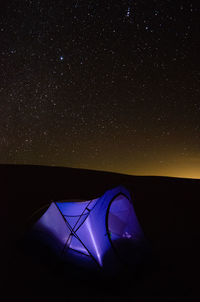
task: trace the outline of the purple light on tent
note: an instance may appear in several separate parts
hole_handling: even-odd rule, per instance
[[[143,232],[140,226],[137,218],[135,214],[133,206],[129,200],[123,195],[118,195],[113,201],[110,207],[110,209],[108,217],[108,227],[111,234],[113,233],[121,238],[132,239],[130,238],[134,239],[138,238],[139,239],[143,237]]]
[[[51,203],[51,204],[48,209],[43,215],[36,223],[33,227],[33,230],[38,233],[38,237],[45,241],[45,242],[53,248],[57,253],[61,253],[62,250],[70,235],[70,231],[67,227],[66,229],[66,224],[55,203]]]
[[[123,247],[126,242],[133,244],[144,241],[144,236],[133,207],[131,200],[130,193],[123,187],[118,187],[108,191],[101,197],[94,200],[79,202],[60,202],[52,203],[46,212],[33,227],[39,234],[41,239],[47,243],[51,249],[55,249],[62,259],[67,259],[67,255],[73,255],[77,259],[77,263],[83,261],[83,256],[88,258],[92,262],[100,267],[109,269],[112,265],[117,266],[117,254],[122,258],[128,258],[127,252]]]
[[[74,236],[73,235],[69,246],[72,249],[82,253],[86,255],[89,255],[88,251],[86,249],[80,241],[79,239]]]
[[[99,251],[98,242],[96,242],[93,232],[93,229],[92,231],[90,220],[88,220],[87,224],[88,230],[92,240],[92,242],[94,246],[95,251],[98,259],[99,265],[102,266],[102,262],[100,253]]]

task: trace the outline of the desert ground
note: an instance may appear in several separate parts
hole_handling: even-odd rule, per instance
[[[196,301],[199,290],[199,267],[200,244],[199,239],[200,221],[199,217],[200,203],[200,180],[150,176],[132,176],[114,173],[58,167],[16,165],[0,165],[1,195],[0,199],[1,203],[1,283],[5,297],[2,301],[81,301],[106,301],[111,300],[124,301],[128,300],[137,301]],[[140,271],[127,272],[127,276],[119,276],[115,278],[100,280],[86,274],[85,279],[71,273],[72,268],[63,274],[62,269],[49,265],[38,257],[34,257],[24,246],[23,238],[33,223],[33,214],[50,202],[67,199],[80,199],[87,200],[101,196],[105,191],[119,185],[123,185],[131,192],[135,210],[146,237],[151,246],[152,254],[151,261]]]

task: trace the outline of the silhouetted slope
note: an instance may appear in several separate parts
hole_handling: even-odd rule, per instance
[[[197,281],[195,273],[199,273],[199,239],[200,221],[199,217],[200,201],[200,180],[170,178],[166,177],[153,177],[133,176],[111,173],[77,169],[53,167],[10,165],[0,165],[1,201],[1,228],[2,274],[7,295],[10,291],[12,297],[24,299],[29,299],[29,295],[40,301],[48,301],[58,290],[59,281],[69,290],[59,273],[53,273],[41,264],[24,255],[19,248],[20,240],[32,220],[31,215],[36,211],[52,200],[75,198],[82,199],[88,199],[100,196],[108,189],[120,185],[124,185],[132,192],[135,210],[144,231],[151,244],[155,261],[152,268],[137,282],[137,287],[134,287],[134,281],[128,285],[125,298],[129,298],[141,301],[152,299],[161,301],[184,300],[192,300],[197,289]],[[124,294],[123,288],[116,289],[118,293],[112,288],[103,287],[101,294],[97,289],[99,300],[105,295],[109,298],[115,297],[121,300]],[[59,291],[59,298],[67,297],[66,292]],[[80,287],[80,283],[76,283],[73,287]],[[69,296],[77,301],[78,297]],[[14,292],[8,290],[11,286]],[[54,283],[54,289],[50,287]]]

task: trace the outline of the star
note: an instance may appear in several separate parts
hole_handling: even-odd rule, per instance
[[[128,18],[130,15],[130,7],[128,7],[126,15]]]

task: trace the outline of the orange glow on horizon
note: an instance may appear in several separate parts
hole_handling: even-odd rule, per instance
[[[179,167],[175,168],[175,167],[171,169],[157,169],[154,170],[152,169],[144,171],[133,171],[131,174],[129,170],[127,174],[133,175],[148,176],[161,176],[172,177],[183,178],[200,179],[200,168],[198,167],[192,167],[194,168],[188,167],[183,167],[181,168]],[[126,175],[126,172],[122,172],[120,173],[125,173]]]

